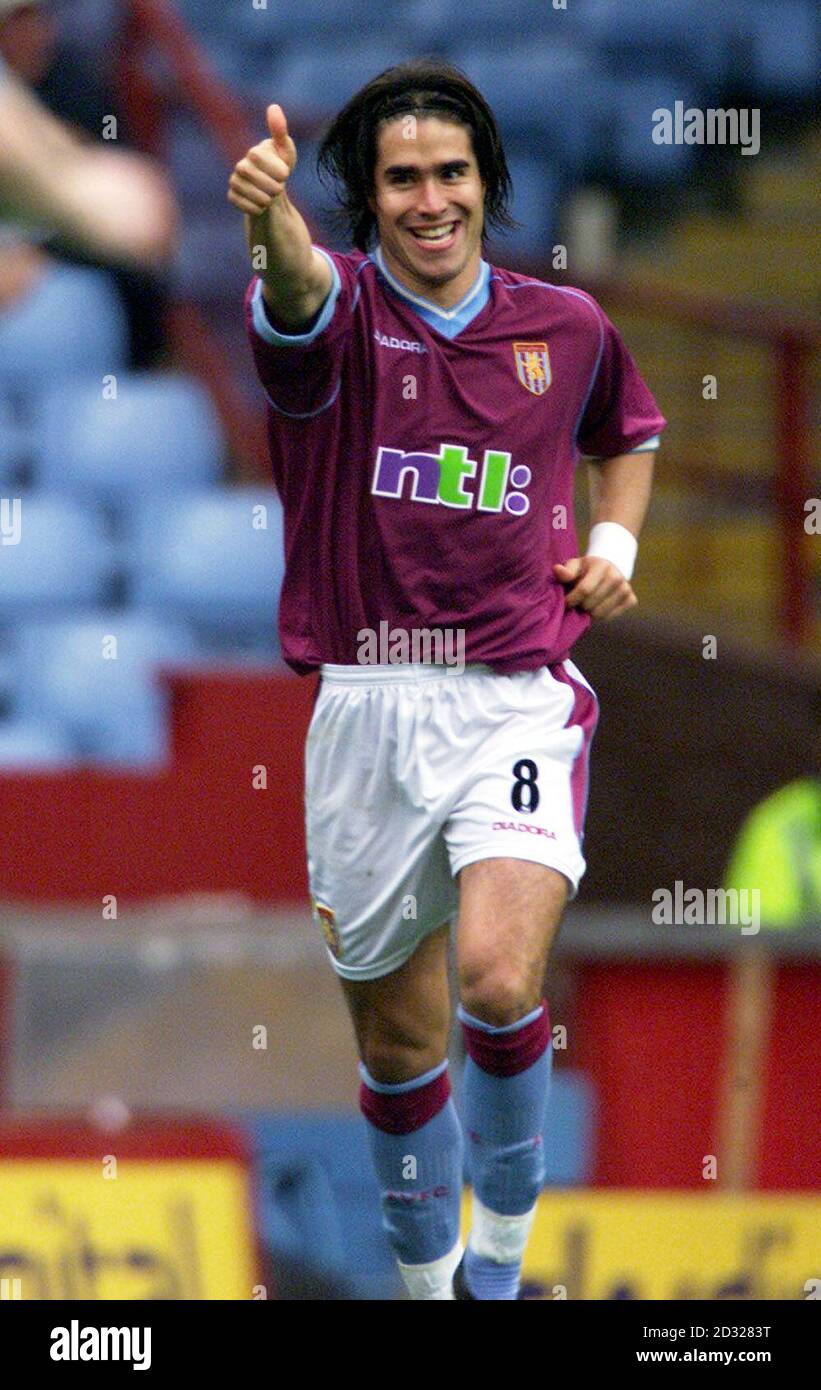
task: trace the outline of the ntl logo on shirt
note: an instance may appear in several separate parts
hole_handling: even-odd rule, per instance
[[[476,478],[480,465],[469,457],[466,447],[446,443],[441,445],[438,454],[410,451],[381,447],[378,451],[372,493],[380,497],[401,498],[406,473],[411,477],[410,500],[443,505],[456,508],[468,508],[497,513],[504,510],[519,517],[529,511],[529,499],[520,491],[507,491],[508,487],[523,489],[531,482],[531,471],[525,464],[511,468],[512,454],[498,450],[485,449],[478,485],[474,491],[465,491],[465,480]]]

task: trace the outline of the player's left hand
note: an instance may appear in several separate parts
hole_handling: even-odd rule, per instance
[[[630,583],[611,561],[595,556],[585,556],[571,559],[565,563],[555,563],[553,567],[556,578],[564,585],[573,585],[566,594],[566,606],[579,607],[590,613],[593,618],[609,620],[637,605],[638,601]]]

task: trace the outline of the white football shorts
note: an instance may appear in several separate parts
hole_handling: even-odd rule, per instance
[[[309,882],[315,920],[323,930],[332,964],[339,975],[352,980],[377,978],[402,966],[425,936],[455,916],[458,899],[456,876],[464,866],[486,858],[507,857],[537,862],[558,870],[568,879],[571,901],[586,867],[582,852],[590,747],[600,711],[596,694],[573,663],[568,659],[537,671],[500,676],[486,666],[383,665],[357,666],[324,665],[306,744],[306,820]]]

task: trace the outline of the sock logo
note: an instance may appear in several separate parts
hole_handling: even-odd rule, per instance
[[[404,1191],[388,1189],[382,1194],[386,1201],[405,1206],[419,1204],[435,1198],[441,1198],[447,1196],[450,1190],[446,1185],[439,1185],[431,1189],[416,1191]]]
[[[485,449],[481,469],[476,460],[469,458],[466,447],[444,443],[437,454],[380,447],[377,455],[372,493],[383,498],[402,498],[406,476],[410,479],[409,500],[442,505],[449,507],[499,513],[504,510],[515,516],[523,516],[529,509],[529,500],[522,490],[528,487],[532,478],[531,470],[525,465],[512,466],[512,454],[494,449]],[[468,490],[465,484],[472,479],[477,479],[474,489]]]

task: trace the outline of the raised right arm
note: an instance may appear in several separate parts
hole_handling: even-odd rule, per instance
[[[244,213],[247,243],[263,287],[263,296],[275,327],[295,332],[314,319],[331,290],[333,277],[328,261],[313,248],[305,221],[287,196],[286,185],[297,159],[295,145],[287,130],[287,121],[280,105],[271,105],[266,109],[270,138],[251,148],[235,167],[229,181],[228,200]],[[260,257],[258,248],[264,248],[264,256]]]

